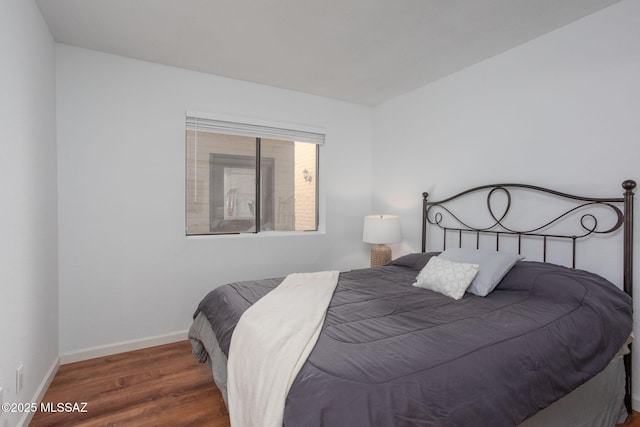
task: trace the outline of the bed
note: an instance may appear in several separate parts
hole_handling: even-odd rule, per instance
[[[422,252],[402,256],[384,267],[341,272],[316,344],[292,382],[283,410],[284,426],[465,426],[476,425],[509,426],[607,426],[622,421],[631,403],[631,367],[629,349],[632,324],[632,270],[633,196],[635,181],[623,182],[624,197],[606,198],[581,197],[536,186],[517,184],[501,184],[476,187],[440,201],[429,201],[427,192],[423,194]],[[277,287],[283,278],[226,284],[213,290],[199,303],[189,335],[196,358],[211,365],[214,380],[226,398],[227,382],[227,360],[234,330],[244,312]],[[416,286],[436,262],[456,266],[477,265],[472,287],[481,272],[492,270],[496,256],[503,271],[488,276],[495,289],[466,290],[458,300],[428,288]],[[602,277],[575,267],[579,241],[606,236],[623,241],[623,290]],[[533,215],[534,226],[516,228],[509,222],[514,192],[554,198],[573,205],[565,211],[541,222]],[[479,195],[486,203],[484,210],[489,221],[479,225],[455,210],[461,206],[478,218],[477,209],[458,203]],[[570,254],[569,267],[547,262],[548,246],[567,240]],[[542,247],[542,261],[530,261],[523,251],[529,239]],[[425,249],[436,231],[442,235],[442,247],[431,253]],[[559,223],[577,220],[579,230],[563,234],[557,231]],[[491,257],[475,264],[464,257]],[[507,255],[504,248],[518,248]]]

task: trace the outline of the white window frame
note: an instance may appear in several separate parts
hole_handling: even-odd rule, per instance
[[[312,125],[261,119],[192,110],[186,110],[185,114],[186,122],[186,130],[194,130],[195,123],[192,119],[202,119],[199,125],[206,121],[213,126],[208,128],[213,132],[255,137],[312,143],[322,147],[326,142],[326,131],[323,127]],[[325,233],[325,209],[324,174],[318,173],[316,177],[317,181],[317,229],[308,231],[259,231],[254,233],[224,234],[196,234],[190,235],[186,233],[186,209],[184,218],[185,234],[188,239],[229,238],[256,238],[287,236],[305,236]],[[322,150],[318,149],[316,161],[318,165],[322,162]]]

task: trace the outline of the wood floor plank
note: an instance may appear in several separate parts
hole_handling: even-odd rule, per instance
[[[215,385],[208,367],[198,363],[192,355],[188,341],[171,344],[74,363],[61,366],[43,400],[55,404],[59,402],[87,402],[87,413],[71,413],[61,412],[51,413],[37,412],[30,425],[35,427],[44,426],[154,426],[165,425],[229,427],[228,413],[220,392]]]

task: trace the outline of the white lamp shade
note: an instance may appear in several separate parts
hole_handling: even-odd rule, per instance
[[[395,215],[371,215],[364,218],[363,241],[367,243],[378,244],[387,244],[400,242],[402,237],[401,232],[399,217]]]

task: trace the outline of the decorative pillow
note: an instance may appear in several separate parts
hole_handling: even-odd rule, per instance
[[[435,256],[430,258],[427,264],[419,273],[413,286],[431,290],[442,294],[457,300],[462,297],[476,275],[478,271],[478,264],[459,263],[450,261]]]
[[[477,275],[468,289],[467,292],[483,297],[489,294],[516,263],[524,258],[522,255],[495,251],[456,248],[446,250],[439,255],[440,258],[450,261],[479,264],[479,269]]]

